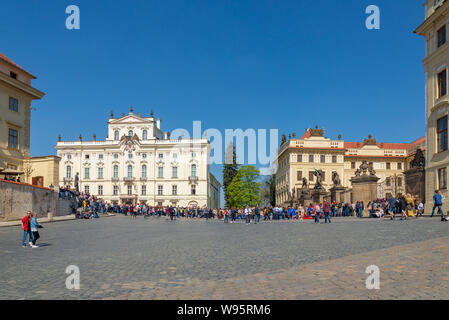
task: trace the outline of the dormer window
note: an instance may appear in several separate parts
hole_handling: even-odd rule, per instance
[[[133,137],[133,135],[134,135],[132,130],[129,130],[128,135],[129,137]]]
[[[10,73],[10,77],[14,79],[17,79],[17,74],[11,71]]]
[[[143,140],[147,140],[147,130],[143,130],[142,138]]]
[[[119,140],[119,131],[117,130],[115,131],[114,132],[114,140],[117,141]]]

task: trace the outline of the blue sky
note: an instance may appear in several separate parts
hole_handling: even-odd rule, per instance
[[[159,1],[140,0],[52,1],[28,0],[24,1],[4,1],[2,8],[5,13],[0,20],[1,52],[38,77],[32,85],[46,93],[44,100],[33,102],[31,150],[33,156],[55,154],[54,146],[60,133],[64,140],[75,140],[81,132],[86,139],[96,133],[99,140],[106,137],[106,123],[111,109],[117,115],[128,112],[131,104],[136,111],[148,114],[151,108],[161,120],[164,131],[179,128],[192,129],[192,120],[201,120],[204,128],[216,128],[224,132],[224,128],[279,128],[279,134],[294,132],[301,135],[307,127],[318,125],[326,129],[326,136],[336,138],[340,133],[346,141],[359,141],[371,134],[381,142],[409,142],[424,136],[424,73],[421,61],[424,57],[424,40],[412,32],[424,19],[423,1],[397,0],[346,0],[240,1],[207,0]],[[79,5],[81,12],[81,29],[73,32],[65,28],[65,8],[72,4]],[[365,8],[371,4],[379,5],[381,12],[381,30],[367,30],[365,26]],[[221,168],[216,166],[211,170],[221,180]]]

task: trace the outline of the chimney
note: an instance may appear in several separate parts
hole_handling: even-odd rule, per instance
[[[160,131],[161,127],[161,122],[160,118],[157,118],[156,122],[156,126]]]
[[[61,142],[61,135],[59,135],[58,138],[58,142]]]
[[[96,134],[93,134],[93,141],[96,141]]]

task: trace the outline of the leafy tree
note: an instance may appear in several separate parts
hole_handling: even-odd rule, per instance
[[[227,189],[229,198],[228,199],[228,206],[233,207],[242,208],[246,206],[246,205],[253,206],[261,202],[260,192],[261,194],[260,184],[258,181],[260,177],[260,173],[258,169],[253,166],[247,165],[241,167],[236,175]]]
[[[228,188],[239,169],[239,167],[237,163],[237,159],[235,147],[231,141],[226,149],[225,156],[225,163],[223,166],[223,188],[225,201],[227,206],[229,206],[229,199]]]

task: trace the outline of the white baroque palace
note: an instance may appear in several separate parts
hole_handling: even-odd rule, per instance
[[[78,141],[63,141],[59,138],[56,146],[57,154],[61,158],[60,167],[60,186],[75,188],[75,181],[78,181],[79,190],[113,203],[136,203],[141,201],[152,206],[193,206],[219,208],[220,190],[221,185],[209,170],[209,159],[211,148],[208,139],[170,139],[170,134],[161,131],[161,119],[155,119],[152,111],[149,117],[144,117],[139,113],[135,115],[131,106],[129,114],[116,118],[111,114],[108,124],[108,135],[105,141],[97,141],[95,134],[92,141],[83,141],[81,134]]]

